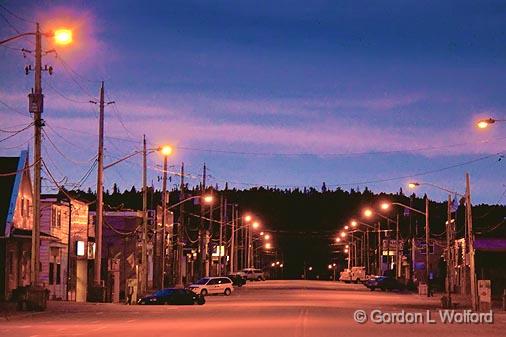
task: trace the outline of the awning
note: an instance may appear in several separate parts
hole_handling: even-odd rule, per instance
[[[14,228],[11,233],[10,237],[14,238],[27,239],[31,239],[32,237],[32,230],[30,229],[26,229]],[[40,239],[43,240],[60,241],[60,238],[54,236],[47,233],[41,232],[40,233]]]

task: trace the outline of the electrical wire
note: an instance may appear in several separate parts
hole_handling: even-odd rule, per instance
[[[42,129],[43,133],[45,136],[45,137],[53,147],[62,157],[70,162],[74,163],[78,165],[85,165],[89,164],[91,160],[93,160],[94,157],[89,160],[85,161],[77,161],[72,159],[68,157],[59,149],[45,130],[46,129]]]
[[[28,166],[27,167],[20,170],[14,171],[12,172],[0,173],[0,177],[12,176],[30,169],[34,166],[36,162],[34,162],[34,163]]]
[[[28,125],[21,129],[16,131],[10,135],[1,139],[0,138],[0,142],[1,142],[5,141],[13,137],[26,130],[35,124],[33,122],[29,124]]]
[[[6,107],[10,110],[25,117],[29,117],[29,115],[20,111],[21,110],[18,110],[12,107],[8,104],[0,100],[0,104],[4,105]]]
[[[36,24],[36,22],[34,21],[29,20],[18,15],[13,12],[6,7],[4,5],[0,4],[0,8],[1,8],[9,14],[15,18],[26,23]]]

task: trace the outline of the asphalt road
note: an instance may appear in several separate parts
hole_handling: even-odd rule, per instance
[[[494,312],[494,324],[442,324],[438,318],[438,298],[429,299],[410,294],[371,292],[361,285],[344,284],[322,281],[268,281],[251,283],[235,291],[232,296],[208,296],[205,306],[130,306],[114,304],[82,304],[59,302],[51,302],[47,311],[33,314],[16,314],[7,321],[0,317],[0,336],[106,336],[137,337],[166,336],[179,337],[204,336],[208,337],[219,336],[257,337],[312,336],[316,337],[339,336],[503,336],[506,329],[506,312]],[[424,317],[428,308],[435,323],[408,324],[404,323],[388,324],[373,323],[369,320],[362,325],[354,321],[354,312],[358,309],[364,309],[369,318],[371,310],[380,310],[384,313],[418,313]]]

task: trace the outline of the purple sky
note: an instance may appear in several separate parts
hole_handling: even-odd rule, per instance
[[[494,155],[506,149],[505,125],[499,124],[484,132],[474,129],[473,122],[487,115],[504,118],[506,76],[506,4],[501,1],[422,2],[418,1],[313,1],[310,6],[304,1],[184,1],[137,2],[131,1],[4,1],[3,5],[23,20],[0,8],[0,37],[9,37],[19,31],[34,30],[31,21],[39,20],[45,30],[64,23],[75,30],[74,45],[56,48],[60,58],[48,53],[44,62],[55,66],[54,76],[44,75],[46,139],[44,143],[47,164],[56,176],[75,183],[87,172],[96,149],[97,111],[88,101],[97,97],[100,80],[105,80],[107,97],[117,103],[106,108],[106,162],[137,150],[142,134],[146,134],[151,146],[167,142],[177,147],[171,162],[175,165],[184,160],[192,184],[197,184],[203,162],[208,163],[210,183],[245,188],[255,184],[284,187],[338,185],[345,189],[368,187],[375,191],[396,191],[412,179],[435,183],[463,192],[465,172],[470,172],[475,202],[503,203],[505,161]],[[25,76],[23,68],[34,59],[6,47],[0,49],[0,107],[1,129],[15,129],[29,122],[26,95],[32,86],[33,76]],[[123,188],[140,183],[140,157],[106,171],[106,187],[116,182]],[[28,143],[33,131],[27,131],[0,143],[0,155],[14,155]],[[157,185],[159,155],[151,154],[149,178]],[[24,39],[7,45],[12,48],[33,48],[31,41]],[[420,188],[434,199],[445,199],[444,194],[429,188]],[[81,188],[94,187],[96,177],[92,174]],[[50,40],[44,40],[46,49],[54,48]]]

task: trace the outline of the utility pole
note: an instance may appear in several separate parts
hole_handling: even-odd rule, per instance
[[[396,266],[396,277],[399,278],[401,273],[400,263],[399,244],[400,246],[399,239],[400,235],[399,234],[399,215],[397,212],[396,219],[396,258],[395,262]]]
[[[165,154],[163,164],[163,169],[162,192],[162,236],[161,249],[162,247],[161,256],[161,288],[165,288],[165,268],[166,242],[166,233],[167,211],[168,196],[167,189],[167,169],[168,171],[167,162],[167,156]]]
[[[378,240],[377,244],[378,256],[378,266],[377,271],[378,269],[378,275],[381,275],[382,267],[382,255],[381,236],[381,223],[382,222],[378,221]]]
[[[207,259],[207,232],[204,226],[204,222],[203,218],[204,214],[204,207],[201,199],[200,206],[200,224],[199,228],[200,250],[198,258],[198,273],[200,278],[206,276],[206,269],[205,267]],[[200,190],[202,196],[205,193],[206,185],[206,166],[204,163],[203,169],[203,173],[201,191]]]
[[[177,250],[176,259],[177,263],[176,274],[176,286],[183,286],[183,262],[184,264],[183,257],[183,242],[182,238],[184,234],[184,203],[181,203],[180,208],[179,215],[179,219],[177,229]],[[185,200],[184,169],[184,162],[181,163],[180,186],[180,201]]]
[[[222,253],[223,237],[223,229],[225,216],[224,215],[226,208],[224,195],[222,192],[220,199],[220,223],[219,234],[218,255],[218,256],[217,276],[222,276],[222,256],[221,251]]]
[[[473,229],[471,196],[470,185],[470,178],[469,173],[466,173],[466,208],[467,230],[468,236],[469,254],[470,276],[471,293],[471,297],[472,307],[474,311],[478,311],[477,292],[476,278],[475,267],[475,261],[474,238]]]
[[[37,22],[35,37],[35,56],[34,87],[33,91],[29,96],[30,110],[34,115],[34,127],[35,131],[34,140],[34,183],[33,206],[33,219],[31,249],[31,286],[39,286],[40,245],[40,219],[41,213],[40,205],[41,183],[41,133],[44,122],[41,117],[43,110],[43,98],[41,81],[42,63],[41,59],[42,57],[41,34],[39,24]]]
[[[430,235],[429,214],[429,199],[427,195],[425,198],[425,230],[426,252],[426,271],[427,293],[427,297],[431,296],[432,289],[430,289],[432,285],[429,279],[430,277],[430,268],[429,264],[430,260],[430,251],[429,247],[430,241]]]
[[[99,113],[99,131],[98,152],[97,163],[98,161],[97,182],[97,196],[96,215],[95,238],[96,245],[95,246],[95,258],[94,281],[95,287],[102,287],[101,276],[102,248],[103,209],[103,173],[104,167],[103,162],[104,140],[104,83],[102,80],[100,90]]]
[[[148,277],[147,268],[148,270],[147,261],[147,240],[148,230],[147,201],[148,197],[147,190],[147,159],[146,138],[143,134],[143,152],[142,150],[143,158],[142,186],[143,206],[143,229],[142,252],[142,257],[141,290],[141,294],[145,294],[147,290]]]
[[[447,303],[447,307],[450,308],[452,307],[451,288],[451,281],[450,283],[452,265],[451,258],[451,252],[452,232],[451,227],[452,229],[451,218],[451,201],[452,203],[451,195],[448,195],[447,208],[447,220],[446,231],[447,233],[446,237],[447,241],[447,246],[446,251],[447,249],[446,260],[446,281]]]
[[[232,274],[236,271],[235,264],[235,236],[235,209],[236,205],[232,203],[232,209],[231,216],[232,220],[231,224],[231,230],[230,257],[230,273]]]

